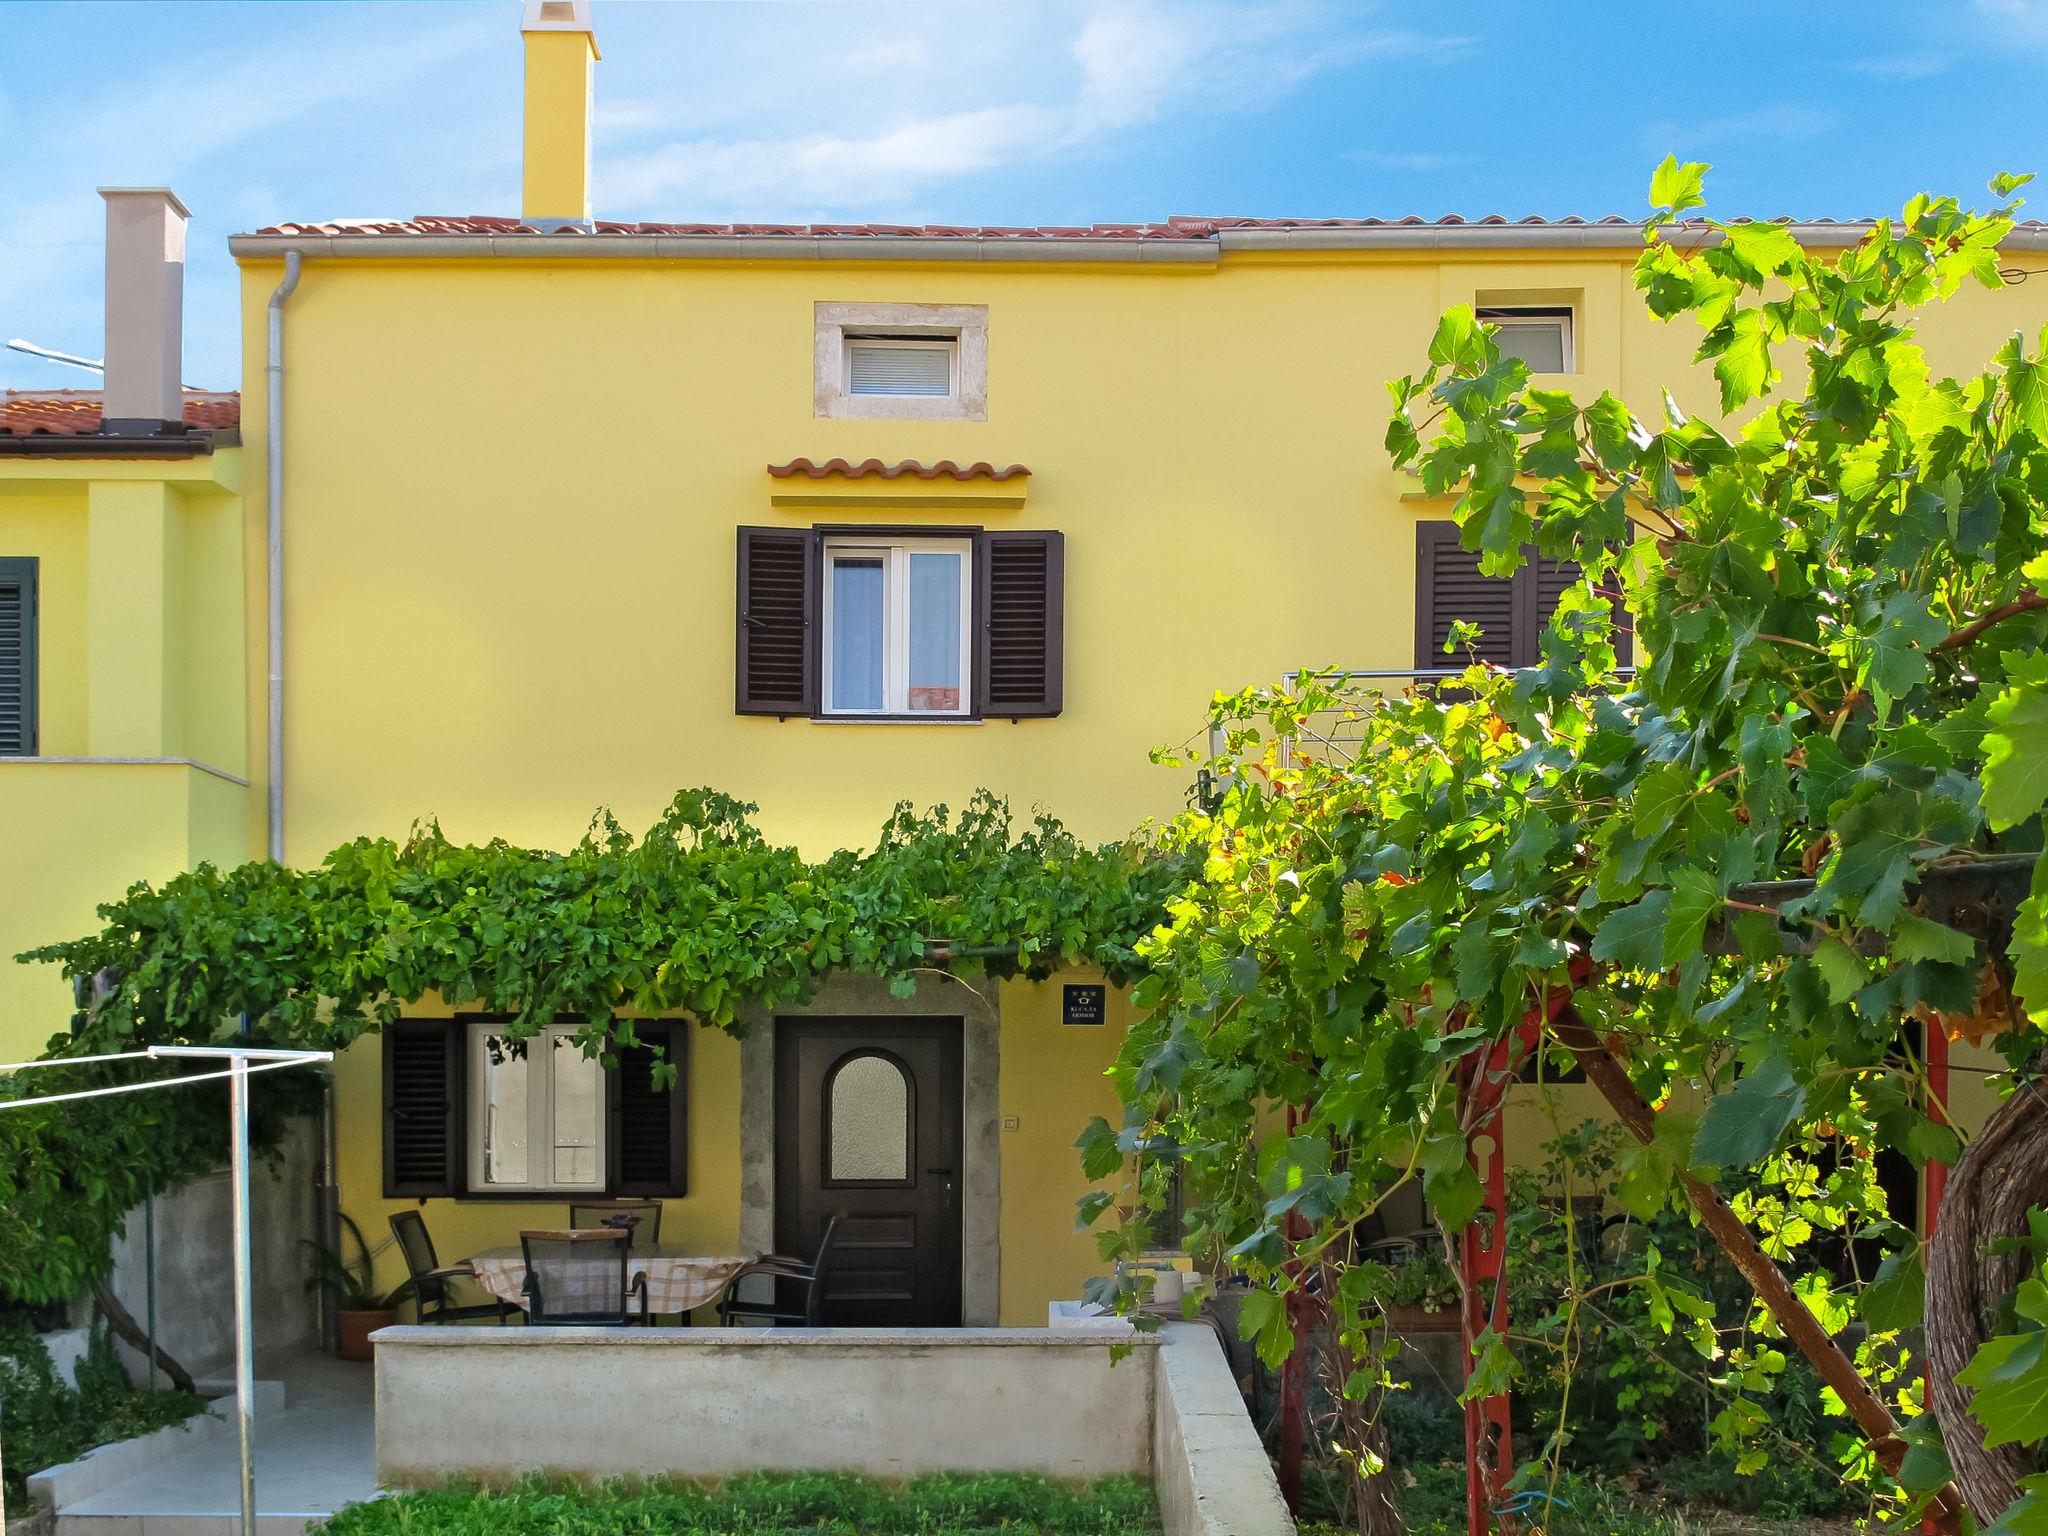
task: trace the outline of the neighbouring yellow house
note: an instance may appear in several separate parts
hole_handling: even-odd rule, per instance
[[[528,6],[524,206],[519,216],[283,223],[230,241],[242,273],[246,456],[217,440],[142,460],[0,451],[0,586],[31,559],[41,627],[28,655],[29,733],[0,767],[0,815],[29,829],[0,901],[5,949],[83,932],[93,898],[204,856],[314,861],[339,842],[437,816],[450,837],[564,846],[601,804],[644,826],[680,787],[707,783],[760,803],[763,829],[814,853],[870,841],[895,801],[959,803],[981,785],[1105,840],[1183,804],[1186,774],[1150,764],[1147,750],[1198,735],[1211,693],[1314,665],[1401,674],[1432,665],[1452,618],[1478,619],[1502,662],[1530,653],[1550,590],[1544,574],[1488,583],[1380,447],[1389,378],[1416,368],[1443,308],[1475,304],[1546,378],[1585,395],[1609,389],[1654,416],[1667,386],[1688,411],[1714,406],[1689,330],[1653,323],[1630,282],[1642,228],[1627,221],[1173,219],[1162,223],[1026,229],[615,224],[592,218],[588,189],[594,41],[581,2]],[[573,1196],[660,1194],[663,1238],[714,1252],[809,1246],[831,1190],[874,1190],[841,1301],[843,1319],[1033,1324],[1096,1269],[1091,1240],[1073,1233],[1077,1129],[1114,1100],[1100,1076],[1121,1041],[1127,1005],[1095,975],[963,987],[931,982],[907,1003],[853,978],[735,1039],[682,1028],[684,1087],[669,1109],[567,1052],[546,1069],[494,1059],[491,1023],[452,1003],[348,1050],[338,1065],[340,1199],[368,1231],[420,1203],[445,1256],[560,1222]],[[1957,300],[1932,339],[1937,366],[1966,371],[2048,315],[2048,292],[2022,287]],[[71,1003],[51,973],[7,973],[0,1030],[24,1048],[62,1024]],[[268,646],[269,559],[281,562],[281,650]],[[1839,248],[1863,226],[1794,223],[1801,240]]]

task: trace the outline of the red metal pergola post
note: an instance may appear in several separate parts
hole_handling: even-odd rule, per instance
[[[1468,1068],[1461,1089],[1468,1158],[1484,1192],[1480,1210],[1461,1235],[1460,1258],[1465,1302],[1461,1319],[1467,1384],[1476,1364],[1476,1341],[1489,1328],[1501,1336],[1508,1330],[1508,1303],[1504,1271],[1506,1228],[1504,1100],[1517,1066],[1539,1042],[1543,1014],[1532,1011],[1511,1035],[1494,1044],[1476,1069]],[[1465,1402],[1468,1522],[1469,1536],[1490,1536],[1514,1470],[1509,1394],[1503,1392]]]
[[[1464,1295],[1462,1326],[1467,1383],[1476,1365],[1476,1341],[1489,1325],[1504,1332],[1507,1320],[1504,1269],[1506,1207],[1502,1111],[1510,1052],[1509,1041],[1495,1043],[1478,1069],[1467,1074],[1463,1091],[1468,1126],[1467,1155],[1484,1191],[1480,1212],[1461,1234],[1460,1255]],[[1464,1409],[1467,1470],[1468,1530],[1471,1536],[1491,1536],[1495,1510],[1513,1473],[1509,1397],[1504,1393],[1466,1401]]]
[[[1928,1095],[1926,1114],[1937,1124],[1948,1125],[1950,1040],[1939,1019],[1924,1024],[1924,1053]],[[1922,1224],[1923,1237],[1930,1239],[1934,1236],[1949,1170],[1945,1163],[1930,1161],[1924,1169]],[[1940,1531],[1940,1525],[1930,1518],[1923,1521],[1922,1530],[1932,1536]]]

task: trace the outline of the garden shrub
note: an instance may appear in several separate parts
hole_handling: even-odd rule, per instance
[[[0,1463],[4,1463],[6,1501],[12,1508],[26,1501],[26,1479],[33,1473],[74,1459],[97,1446],[137,1436],[185,1420],[205,1406],[194,1394],[172,1391],[152,1393],[134,1386],[128,1379],[105,1332],[96,1332],[75,1374],[76,1386],[62,1380],[40,1338],[24,1322],[0,1322]]]

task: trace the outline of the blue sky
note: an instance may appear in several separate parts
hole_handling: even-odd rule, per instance
[[[1639,213],[1651,166],[1667,152],[1713,162],[1710,212],[1856,216],[1891,210],[1923,188],[1979,197],[1993,171],[2048,169],[2048,0],[1775,0],[1505,0],[1484,4],[1326,0],[859,0],[598,1],[597,213],[616,218],[1026,223],[1163,218],[1170,214],[1334,215]],[[292,218],[518,211],[520,54],[517,0],[0,4],[0,132],[14,173],[0,188],[0,336],[99,355],[101,184],[170,184],[194,211],[188,272],[187,381],[216,388],[239,382],[230,233]],[[91,376],[0,351],[0,384],[24,388],[91,384]]]

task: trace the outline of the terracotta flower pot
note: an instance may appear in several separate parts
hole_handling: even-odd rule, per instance
[[[342,1310],[338,1314],[339,1332],[338,1356],[343,1359],[368,1362],[374,1357],[369,1335],[377,1330],[395,1323],[398,1316],[396,1309]]]

